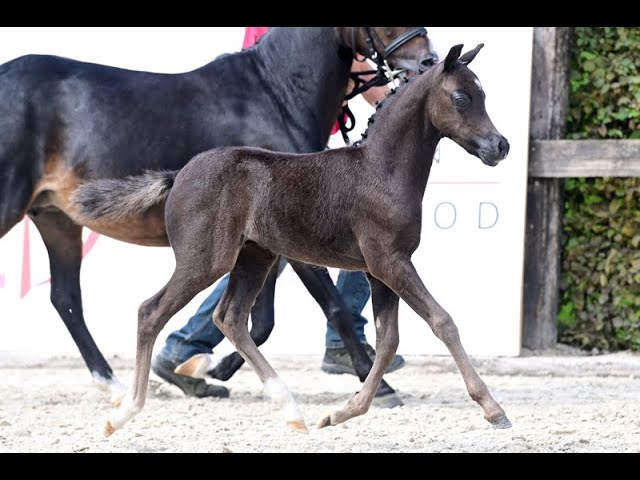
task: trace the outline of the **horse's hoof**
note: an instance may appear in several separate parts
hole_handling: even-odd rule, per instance
[[[303,420],[297,420],[295,421],[287,421],[287,425],[293,430],[299,433],[303,433],[308,434],[309,432]]]
[[[109,419],[107,421],[104,428],[104,436],[107,438],[112,435],[115,431],[115,429],[112,425]]]
[[[394,392],[383,395],[376,395],[372,401],[372,405],[379,408],[393,408],[405,405],[397,394]]]
[[[492,420],[489,420],[493,427],[497,429],[505,429],[512,428],[512,425],[506,415],[502,415],[496,419]]]

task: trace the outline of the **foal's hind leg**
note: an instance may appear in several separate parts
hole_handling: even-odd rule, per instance
[[[278,262],[275,262],[268,275],[251,311],[251,328],[250,333],[251,337],[258,346],[264,343],[270,335],[274,326],[274,305],[275,287],[278,274]],[[233,375],[245,362],[241,355],[236,351],[225,356],[217,362],[209,354],[198,354],[192,357],[181,365],[186,365],[185,371],[193,372],[206,372],[206,376],[224,381],[230,379]]]
[[[290,264],[305,286],[320,306],[329,322],[336,328],[352,360],[353,366],[360,381],[364,382],[372,367],[372,362],[362,344],[357,337],[353,325],[353,316],[333,282],[327,269],[313,266],[295,261],[290,260]],[[376,404],[381,407],[391,408],[403,405],[402,401],[391,386],[383,379],[376,393]]]
[[[51,302],[64,322],[79,350],[97,385],[110,391],[111,402],[120,400],[125,391],[124,386],[120,383],[95,343],[86,325],[83,315],[80,281],[80,269],[82,258],[82,240],[81,235],[82,227],[71,221],[67,215],[56,209],[33,210],[30,215],[41,235],[49,254],[51,278]]]
[[[458,330],[451,317],[438,303],[428,291],[416,271],[409,258],[397,258],[393,259],[380,256],[376,256],[377,262],[371,262],[367,259],[368,264],[377,266],[376,271],[371,272],[390,287],[419,315],[427,322],[436,336],[445,343],[461,373],[470,397],[482,407],[485,413],[484,418],[497,428],[510,428],[511,424],[502,408],[492,397],[486,385],[474,368],[461,343]]]
[[[252,242],[248,242],[242,247],[234,268],[231,272],[229,282],[221,300],[213,314],[214,322],[232,343],[240,354],[254,370],[264,385],[265,391],[284,414],[287,425],[295,431],[307,433],[308,431],[301,413],[293,397],[283,381],[279,377],[259,350],[249,334],[247,326],[249,313],[255,299],[262,287],[266,276],[276,259],[276,255]]]
[[[318,424],[318,428],[339,424],[357,416],[362,415],[368,411],[384,373],[393,359],[399,343],[398,328],[398,296],[385,285],[368,274],[372,292],[372,301],[375,319],[376,333],[376,356],[369,374],[366,378],[362,389],[351,398],[343,407],[320,420]]]
[[[153,346],[159,333],[171,317],[179,311],[198,293],[206,288],[226,272],[224,267],[210,273],[205,262],[200,261],[196,263],[178,263],[170,280],[158,293],[141,304],[138,313],[136,360],[132,386],[120,404],[115,407],[110,413],[104,429],[105,436],[109,436],[142,410],[146,399]]]

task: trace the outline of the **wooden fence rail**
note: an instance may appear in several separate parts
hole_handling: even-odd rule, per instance
[[[529,177],[548,178],[587,177],[640,177],[640,140],[536,140],[531,143],[530,148],[528,171]]]

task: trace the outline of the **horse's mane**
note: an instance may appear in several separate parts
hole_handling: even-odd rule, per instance
[[[369,129],[375,122],[380,110],[388,109],[390,105],[394,103],[398,97],[398,93],[402,93],[407,88],[409,84],[413,82],[421,75],[427,71],[426,69],[420,68],[417,75],[412,77],[407,77],[405,76],[400,85],[390,89],[390,91],[385,98],[378,102],[377,102],[374,113],[369,118],[367,122],[367,127],[361,136],[361,139],[353,143],[354,148],[359,146],[368,139]]]

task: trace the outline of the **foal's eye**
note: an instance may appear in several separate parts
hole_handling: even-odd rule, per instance
[[[458,108],[463,108],[469,105],[471,101],[470,97],[466,94],[465,93],[455,92],[452,96],[453,101],[454,105]]]

